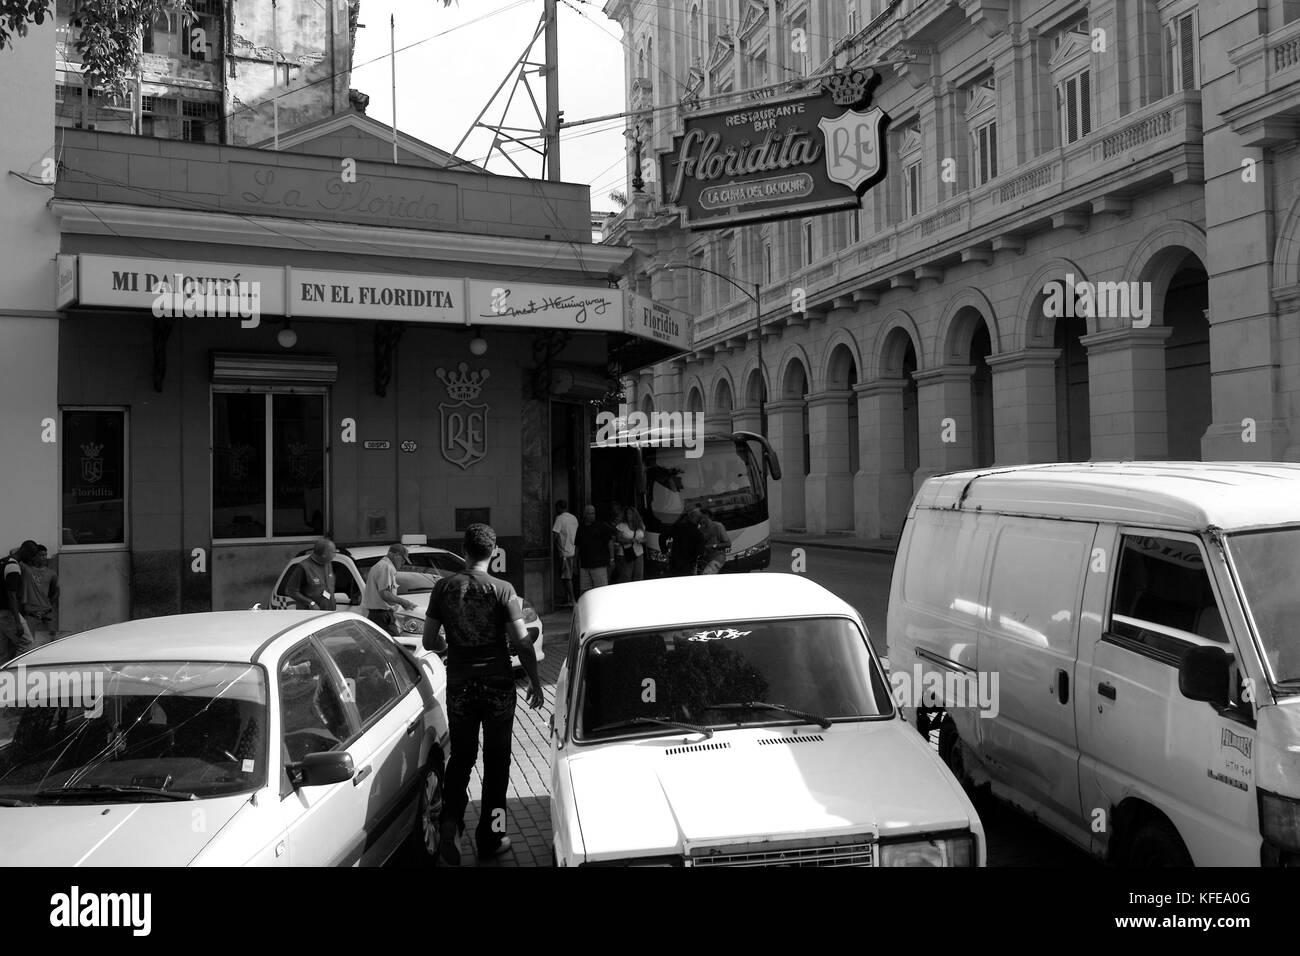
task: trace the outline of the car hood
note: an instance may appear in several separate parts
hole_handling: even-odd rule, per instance
[[[751,728],[716,732],[712,740],[676,736],[575,748],[567,761],[586,858],[591,861],[687,851],[694,847],[848,835],[893,836],[972,827],[974,813],[955,779],[916,731],[900,720],[838,724],[828,728]]]
[[[250,797],[243,795],[192,801],[130,803],[75,803],[56,806],[0,807],[0,859],[8,866],[184,866],[191,862],[211,839],[229,822]]]

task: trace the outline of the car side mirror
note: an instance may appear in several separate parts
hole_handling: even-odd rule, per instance
[[[348,594],[343,592],[336,592],[334,595],[334,600],[337,606],[350,606],[352,602]]]
[[[287,766],[290,779],[295,788],[329,785],[346,781],[352,779],[355,773],[354,763],[350,754],[345,751],[327,751],[307,755],[301,762]]]
[[[1219,708],[1228,706],[1229,655],[1222,649],[1217,647],[1197,646],[1190,649],[1183,658],[1179,668],[1179,690],[1188,700],[1208,702]]]

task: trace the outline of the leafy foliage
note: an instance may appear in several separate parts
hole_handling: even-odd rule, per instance
[[[152,23],[160,13],[173,12],[184,21],[192,18],[193,12],[188,0],[69,0],[70,16],[76,50],[80,56],[88,84],[113,95],[123,95],[140,66],[140,35],[144,25]],[[50,14],[50,0],[0,0],[0,50],[13,45],[16,37],[27,36],[29,22],[40,26]]]

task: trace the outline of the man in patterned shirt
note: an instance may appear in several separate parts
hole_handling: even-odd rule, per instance
[[[496,547],[496,533],[486,524],[472,524],[465,532],[463,547],[468,569],[437,580],[427,608],[423,642],[424,649],[447,653],[447,694],[451,753],[444,780],[444,802],[440,822],[442,859],[453,866],[460,863],[459,837],[468,800],[468,782],[477,757],[479,732],[482,726],[484,763],[482,799],[475,844],[480,857],[498,855],[509,850],[510,841],[506,834],[506,806],[516,694],[510,659],[512,648],[530,680],[527,703],[535,709],[544,702],[534,650],[527,639],[522,604],[511,584],[488,575],[487,566]],[[445,628],[445,640],[439,636],[439,628]]]

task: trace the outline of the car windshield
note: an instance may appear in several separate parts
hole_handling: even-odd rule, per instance
[[[403,569],[397,572],[398,594],[405,594],[431,591],[441,575],[435,572],[408,570]]]
[[[410,554],[407,561],[398,571],[420,571],[432,573],[435,577],[463,570],[465,566],[464,561],[456,555],[449,552],[416,552]],[[382,556],[371,558],[361,559],[354,561],[363,579]],[[399,588],[402,587],[399,578]]]
[[[592,639],[586,644],[579,675],[581,710],[578,738],[597,741],[620,735],[681,733],[668,726],[655,726],[646,719],[717,728],[752,725],[810,722],[812,716],[834,720],[889,716],[894,712],[888,686],[870,655],[865,636],[854,622],[841,618],[723,621],[681,628],[620,634]]]
[[[254,790],[266,781],[268,717],[266,682],[261,667],[247,663],[179,662],[149,661],[0,668],[0,807],[81,799],[124,800],[212,797]]]
[[[1241,584],[1246,603],[1254,620],[1273,680],[1277,683],[1300,683],[1300,635],[1297,631],[1297,622],[1300,618],[1300,590],[1295,586],[1300,577],[1300,527],[1234,534],[1227,537],[1228,549]]]

